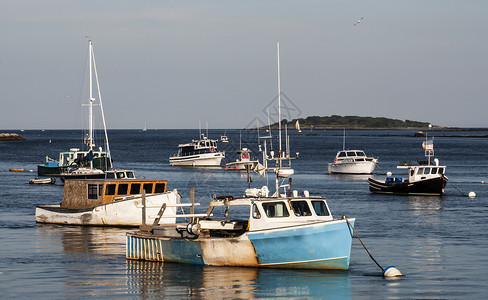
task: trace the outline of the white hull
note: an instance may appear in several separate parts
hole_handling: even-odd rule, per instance
[[[179,156],[170,157],[169,161],[171,166],[182,166],[205,167],[220,167],[221,162],[225,155],[221,152],[217,152],[213,153],[207,153],[195,155],[183,156]]]
[[[102,205],[86,209],[78,209],[62,208],[58,205],[36,207],[35,218],[37,223],[47,223],[72,225],[123,226],[140,226],[142,222],[142,195],[133,195]],[[178,200],[177,190],[162,194],[146,195],[146,224],[152,224],[163,204],[176,204]],[[167,207],[163,215],[165,217],[160,219],[160,223],[175,223],[176,207]]]
[[[355,162],[348,162],[328,163],[328,173],[332,174],[336,173],[349,174],[370,174],[374,171],[376,164],[374,161],[359,161]]]
[[[253,170],[256,166],[258,162],[259,161],[238,161],[234,162],[228,163],[226,165],[226,169],[231,170],[241,171],[245,171],[246,170],[246,166],[248,165],[250,166],[250,170]]]

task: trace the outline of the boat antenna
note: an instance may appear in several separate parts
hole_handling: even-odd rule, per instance
[[[343,151],[345,151],[345,140],[346,136],[345,129],[344,127],[343,138]]]
[[[91,56],[93,60],[93,68],[95,75],[96,82],[98,95],[98,98],[101,111],[102,119],[104,130],[106,144],[106,148],[107,156],[110,166],[111,167],[112,167],[111,162],[111,155],[109,145],[107,129],[104,114],[100,88],[98,75],[96,65],[95,58],[93,50],[92,42],[90,39]],[[90,88],[90,103],[95,100],[92,96],[91,85]],[[92,120],[90,120],[90,123],[92,123]],[[93,128],[91,128],[91,131],[93,131]],[[90,86],[91,84],[91,79],[90,81]],[[92,109],[90,105],[90,110]],[[94,143],[93,146],[95,146]],[[92,150],[92,148],[89,149]]]
[[[208,121],[206,121],[206,136],[209,137],[208,130]]]
[[[279,158],[281,158],[282,154],[282,148],[281,125],[281,97],[280,76],[280,68],[279,47],[279,41],[277,44],[277,65],[278,85],[278,120],[279,140],[279,147],[278,152]],[[282,163],[280,159],[279,161],[279,167],[281,168]]]

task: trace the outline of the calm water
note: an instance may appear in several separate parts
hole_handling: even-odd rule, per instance
[[[342,131],[317,131],[312,136],[305,132],[291,135],[292,153],[299,152],[301,157],[294,162],[293,188],[300,191],[309,190],[312,195],[325,195],[335,218],[344,215],[356,218],[356,230],[377,261],[384,267],[394,265],[406,275],[400,279],[385,279],[357,240],[353,240],[350,269],[346,272],[306,271],[241,268],[223,268],[131,261],[125,259],[125,229],[43,225],[34,224],[35,205],[60,203],[63,185],[33,186],[27,182],[37,174],[9,172],[9,168],[36,169],[36,165],[44,160],[46,155],[56,158],[58,153],[73,147],[81,147],[81,133],[74,131],[24,131],[22,135],[28,140],[21,142],[0,142],[0,298],[42,298],[46,299],[87,298],[298,298],[364,299],[379,298],[478,298],[488,296],[488,258],[486,254],[488,247],[488,185],[481,182],[488,181],[487,138],[446,137],[450,135],[487,135],[488,131],[466,132],[434,132],[436,156],[446,166],[450,182],[443,197],[412,197],[369,194],[366,176],[340,176],[327,174],[327,164],[342,147]],[[235,172],[220,170],[205,170],[169,167],[168,156],[177,150],[177,145],[198,137],[198,130],[152,130],[144,131],[109,131],[113,157],[117,167],[134,169],[138,177],[168,179],[170,189],[178,189],[187,200],[190,188],[195,186],[197,201],[203,205],[198,209],[204,211],[212,194],[240,195],[247,186],[246,177]],[[375,171],[377,177],[387,170],[402,176],[395,168],[402,161],[423,158],[422,138],[406,137],[400,135],[413,135],[414,131],[348,131],[347,148],[363,149],[380,160],[380,168]],[[232,143],[219,144],[230,157],[239,145],[239,131],[226,131]],[[254,134],[246,131],[242,136],[243,144],[257,152]],[[262,187],[266,180],[253,175],[252,187]],[[224,133],[214,129],[209,136],[216,138]],[[464,196],[472,190],[478,196],[473,199]]]

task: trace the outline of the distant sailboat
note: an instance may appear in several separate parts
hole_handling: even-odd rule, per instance
[[[301,131],[299,121],[297,120],[295,125],[296,129],[300,134]]]
[[[147,131],[147,124],[145,121],[145,125],[142,131],[145,132]]]

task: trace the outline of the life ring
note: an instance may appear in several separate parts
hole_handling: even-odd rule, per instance
[[[334,160],[334,163],[337,163],[337,156]]]
[[[210,147],[210,151],[213,152],[215,152],[215,148],[214,147]]]

